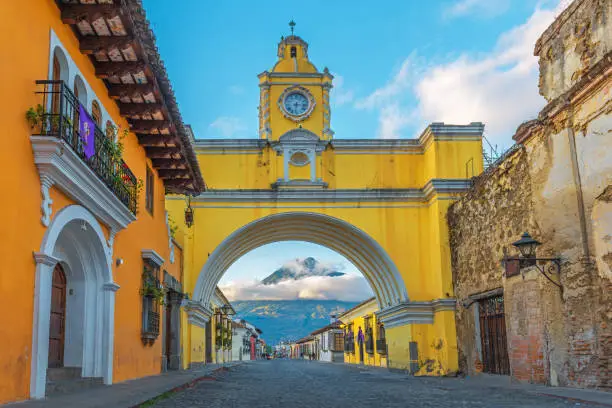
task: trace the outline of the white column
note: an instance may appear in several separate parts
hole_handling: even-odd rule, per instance
[[[103,314],[104,338],[102,350],[103,354],[102,374],[104,384],[108,385],[112,384],[113,380],[114,342],[114,323],[115,301],[115,293],[120,287],[119,285],[113,282],[108,282],[103,285]]]
[[[30,390],[30,398],[37,399],[41,399],[45,397],[46,379],[48,363],[51,299],[53,270],[59,260],[49,255],[42,253],[35,253],[36,269],[34,300],[33,333],[31,367]]]
[[[287,149],[283,149],[284,172],[284,179],[285,181],[289,181],[289,167],[290,153]]]
[[[315,182],[316,180],[316,154],[314,149],[309,152],[309,158],[310,164],[309,162],[311,173],[311,182]]]

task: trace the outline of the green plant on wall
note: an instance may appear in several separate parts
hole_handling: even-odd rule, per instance
[[[173,239],[177,239],[175,235],[178,230],[178,226],[174,220],[171,215],[168,215],[168,222],[170,234]]]
[[[143,273],[142,286],[140,290],[140,295],[152,298],[160,304],[165,305],[166,289],[161,286],[157,280],[152,278],[150,271],[146,270]]]
[[[30,107],[26,112],[25,116],[27,121],[31,127],[31,128],[35,128],[43,125],[44,112],[44,108],[41,104],[37,104],[36,107]]]

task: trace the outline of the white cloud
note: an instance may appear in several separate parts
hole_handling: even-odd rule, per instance
[[[265,285],[256,280],[246,281],[231,281],[219,287],[230,301],[237,300],[279,300],[312,299],[324,300],[329,299],[345,301],[360,301],[372,296],[372,291],[367,281],[360,275],[346,275],[334,277],[320,276],[314,276],[296,280],[287,280],[274,285]]]
[[[414,51],[403,62],[400,69],[389,82],[366,97],[358,100],[354,106],[358,109],[377,109],[379,116],[378,136],[384,138],[395,138],[405,134],[406,128],[411,128],[413,132],[420,132],[427,123],[440,122],[463,124],[478,121],[485,122],[487,138],[500,145],[506,147],[512,143],[510,138],[520,123],[534,117],[544,104],[544,99],[538,94],[538,70],[537,57],[533,56],[533,50],[536,40],[554,19],[563,6],[558,6],[556,10],[537,8],[525,23],[517,26],[501,34],[493,50],[485,54],[475,56],[465,53],[448,62],[429,66]]]
[[[408,124],[410,123],[410,119],[411,117],[410,112],[401,109],[398,104],[391,104],[381,108],[379,119],[379,124],[377,137],[384,139],[392,139],[400,137],[400,130]]]
[[[372,109],[393,102],[393,99],[407,90],[410,89],[415,79],[422,70],[423,60],[417,56],[416,52],[412,52],[402,63],[398,71],[386,85],[376,90],[366,97],[358,99],[355,103],[356,109]]]
[[[333,72],[334,78],[334,87],[331,96],[331,102],[334,107],[339,107],[352,102],[354,99],[354,91],[350,89],[346,89],[344,83],[344,77]]]
[[[247,128],[241,118],[224,116],[218,118],[209,125],[209,127],[220,133],[224,137],[233,137],[237,133],[247,130]]]
[[[555,15],[553,10],[536,9],[527,22],[504,33],[499,37],[495,49],[490,53],[480,58],[473,58],[465,54],[450,63],[439,65],[430,70],[414,87],[418,102],[417,113],[426,122],[441,121],[461,124],[476,121],[485,122],[488,138],[506,146],[510,145],[510,137],[520,123],[535,116],[544,104],[544,99],[538,94],[538,68],[537,59],[533,54],[533,48],[537,39],[553,20]]]
[[[493,17],[502,14],[509,9],[510,4],[510,0],[458,0],[446,6],[443,12],[444,17],[450,18],[468,15],[475,15],[481,17]]]

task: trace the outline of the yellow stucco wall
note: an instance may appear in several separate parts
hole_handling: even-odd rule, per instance
[[[4,309],[14,311],[5,315],[0,334],[2,349],[0,356],[0,403],[29,398],[35,264],[32,253],[39,250],[46,229],[41,222],[41,197],[39,176],[33,160],[29,126],[25,119],[25,111],[40,101],[35,96],[35,80],[48,79],[51,29],[55,33],[82,74],[83,78],[91,87],[97,99],[117,125],[126,128],[127,122],[120,117],[118,108],[101,80],[97,79],[89,57],[80,53],[78,41],[70,27],[62,23],[57,5],[51,0],[33,0],[22,2],[1,2],[0,12],[5,18],[6,35],[0,37],[0,48],[3,61],[9,62],[0,64],[0,74],[4,79],[0,85],[0,108],[3,120],[3,147],[0,151],[0,160],[4,170],[0,174],[4,197],[13,197],[0,201],[0,254],[5,261],[0,276],[0,296]],[[114,258],[124,258],[124,264],[118,268],[113,262],[113,277],[121,287],[116,294],[115,317],[114,382],[160,373],[161,367],[161,339],[150,347],[144,347],[140,339],[141,323],[141,300],[140,293],[142,264],[141,249],[153,249],[165,259],[169,258],[168,239],[164,214],[164,190],[161,180],[155,177],[155,212],[153,217],[143,209],[136,220],[115,237]],[[130,134],[125,141],[124,159],[137,178],[144,179],[148,160],[135,135]],[[53,217],[65,206],[74,203],[53,187],[50,192],[53,202]],[[144,190],[138,200],[143,207],[145,199]]]
[[[375,314],[379,309],[377,302],[373,299],[354,308],[337,317],[343,324],[342,326],[346,336],[347,328],[352,324],[352,329],[354,341],[354,352],[344,352],[344,362],[351,364],[361,364],[379,367],[387,367],[387,357],[386,353],[380,353],[378,349],[374,345],[374,353],[366,353],[365,342],[364,345],[363,361],[361,361],[358,339],[359,328],[361,328],[365,336],[365,320],[366,316],[371,318],[372,331],[372,335],[375,342],[379,334],[378,322]]]

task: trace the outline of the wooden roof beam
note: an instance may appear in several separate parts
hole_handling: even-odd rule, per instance
[[[70,4],[60,3],[61,11],[61,19],[64,24],[77,24],[79,21],[84,19],[90,22],[94,21],[101,17],[104,17],[108,19],[115,17],[121,13],[121,9],[119,3],[111,4]]]
[[[93,54],[100,51],[104,51],[108,52],[110,49],[117,48],[120,50],[127,48],[134,42],[134,37],[130,35],[122,36],[96,36],[93,35],[89,36],[83,36],[80,40],[80,51],[84,54]]]
[[[137,61],[135,62],[95,62],[95,70],[96,76],[102,79],[106,79],[114,75],[121,76],[128,74],[136,74],[142,72],[146,70],[146,66],[145,62],[141,61]]]
[[[153,158],[152,161],[153,167],[157,169],[186,169],[187,167],[185,163],[182,159],[155,158]]]
[[[181,189],[186,188],[193,189],[193,183],[191,179],[167,179],[163,181],[166,188],[179,188]]]
[[[111,84],[109,87],[109,96],[114,99],[118,99],[122,97],[131,97],[143,95],[155,92],[155,88],[154,84],[150,83],[144,84]]]
[[[144,134],[151,133],[155,130],[162,131],[160,130],[167,129],[171,131],[171,122],[166,120],[130,120],[131,130],[135,133],[139,133]]]
[[[157,172],[159,176],[160,177],[164,179],[187,179],[191,177],[190,171],[187,169],[158,169]]]
[[[170,156],[181,155],[181,149],[178,147],[156,147],[150,146],[145,148],[148,157],[152,159],[155,158],[174,158]]]
[[[169,135],[147,134],[137,134],[139,142],[142,146],[151,146],[167,145],[178,146],[178,141],[174,135]]]
[[[147,114],[152,114],[156,112],[163,111],[163,105],[158,103],[118,103],[121,115],[124,116],[142,115]]]

